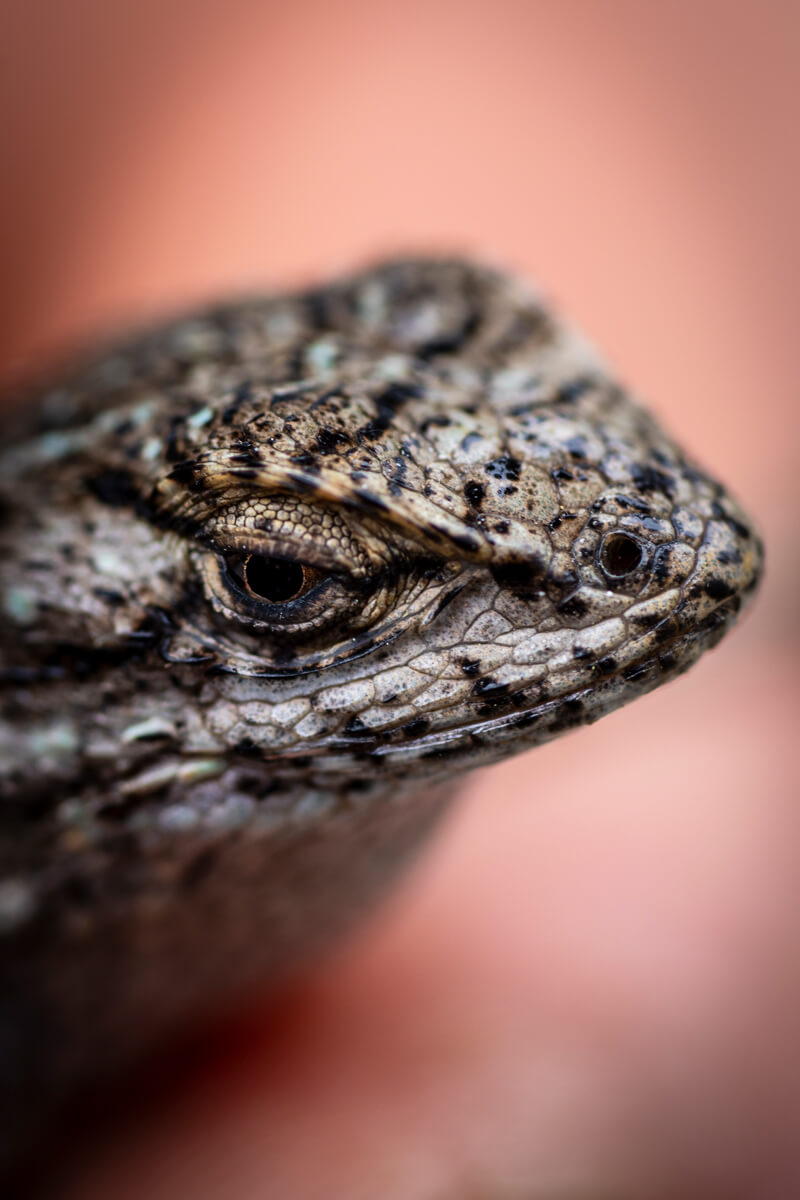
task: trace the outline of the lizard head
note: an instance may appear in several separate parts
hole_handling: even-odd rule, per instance
[[[730,495],[692,463],[614,381],[593,352],[523,288],[492,271],[457,262],[401,262],[313,292],[246,303],[174,324],[102,357],[26,407],[0,453],[0,833],[0,1019],[12,1057],[0,1093],[4,1113],[42,1112],[85,1080],[122,1069],[141,1052],[196,1024],[242,989],[276,977],[342,927],[387,883],[442,809],[442,781],[595,719],[684,670],[727,629],[757,582],[762,557],[758,539]]]
[[[743,513],[721,486],[688,461],[650,416],[616,384],[594,352],[524,289],[495,272],[452,261],[392,264],[319,291],[246,304],[181,322],[104,357],[41,401],[38,431],[4,452],[6,510],[1,588],[6,617],[2,669],[13,715],[6,725],[7,788],[50,790],[56,781],[82,794],[174,802],[191,793],[221,804],[229,793],[259,798],[409,788],[506,756],[597,718],[687,669],[729,626],[760,576],[761,548]]]

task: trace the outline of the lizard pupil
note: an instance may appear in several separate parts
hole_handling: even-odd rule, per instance
[[[250,555],[244,565],[244,577],[249,590],[254,594],[273,603],[284,603],[296,598],[306,589],[306,576],[304,567],[299,563],[256,555]]]

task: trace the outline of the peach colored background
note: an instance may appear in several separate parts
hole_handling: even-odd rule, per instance
[[[71,1197],[345,1197],[349,1198],[735,1196],[772,1200],[800,1193],[800,848],[796,806],[798,687],[797,388],[800,6],[771,0],[561,0],[252,3],[173,0],[6,0],[0,76],[0,259],[3,283],[0,363],[13,372],[83,335],[208,296],[318,277],[386,250],[447,247],[491,254],[533,275],[592,335],[687,444],[746,499],[766,532],[769,576],[750,619],[689,677],[592,728],[477,777],[441,837],[390,904],[316,976],[286,997],[279,1018],[254,1015],[231,1044],[109,1142],[62,1190]]]

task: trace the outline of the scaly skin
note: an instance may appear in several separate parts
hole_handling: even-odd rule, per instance
[[[315,291],[237,305],[181,321],[111,352],[24,411],[14,442],[2,453],[1,658],[0,957],[6,1132],[18,1143],[13,1113],[46,1107],[95,1073],[114,1070],[249,982],[278,972],[320,940],[383,883],[440,810],[444,781],[591,721],[681,673],[724,633],[758,580],[762,551],[742,512],[722,488],[694,465],[610,376],[594,352],[523,287],[495,271],[456,261],[400,261]]]

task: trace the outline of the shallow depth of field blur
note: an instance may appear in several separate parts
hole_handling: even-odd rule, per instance
[[[532,276],[584,328],[691,451],[737,491],[766,534],[768,577],[747,620],[687,677],[594,726],[470,780],[462,804],[390,903],[277,1009],[256,1009],[232,1043],[141,1113],[62,1183],[69,1198],[214,1196],[371,1199],[718,1196],[776,1200],[800,1193],[800,844],[797,804],[798,646],[798,275],[800,6],[790,0],[562,0],[299,1],[201,0],[14,0],[4,3],[0,82],[0,367],[11,375],[90,335],[207,298],[315,279],[398,249],[456,249],[486,255]]]

